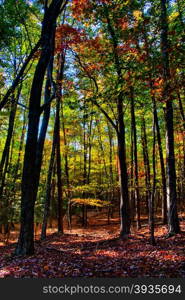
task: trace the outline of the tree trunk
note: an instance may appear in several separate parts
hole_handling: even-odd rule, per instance
[[[13,134],[14,124],[16,112],[17,107],[17,103],[18,99],[12,101],[10,114],[9,121],[8,131],[6,140],[0,164],[0,197],[2,197],[5,183],[5,179],[7,171],[9,161],[10,151],[10,147]]]
[[[130,234],[130,212],[129,203],[128,182],[128,178],[126,160],[125,138],[125,127],[123,119],[123,107],[121,99],[119,99],[118,106],[118,132],[117,136],[118,140],[118,149],[119,167],[119,171],[120,193],[120,216],[121,220],[120,229],[120,237],[123,238]]]
[[[162,195],[162,214],[163,224],[166,224],[167,222],[167,201],[166,182],[165,166],[164,162],[163,153],[161,138],[160,129],[158,120],[158,116],[157,112],[155,96],[153,94],[152,98],[153,108],[154,120],[156,128],[157,138],[159,150],[160,164],[161,168],[162,188],[163,192]],[[153,66],[151,57],[149,49],[149,43],[146,29],[144,24],[144,32],[145,46],[147,54],[148,63],[149,67],[149,81],[151,92],[153,89],[153,77],[152,79],[153,73]]]
[[[137,132],[136,128],[135,111],[134,98],[133,91],[133,87],[130,87],[130,91],[131,109],[131,124],[133,137],[134,159],[134,169],[135,187],[134,185],[135,191],[135,198],[136,206],[135,204],[136,210],[136,215],[137,229],[139,229],[141,228],[140,215],[140,200],[139,189],[138,170],[138,165],[137,146]]]
[[[50,109],[51,105],[49,104],[45,107],[40,130],[37,144],[36,161],[36,172],[37,190],[38,188],[38,187],[40,179],[40,174],[42,163],[42,158],[45,140],[48,126],[50,115]],[[52,78],[53,64],[53,52],[50,61],[48,65],[47,72],[47,76],[46,80],[45,87],[44,104],[48,103],[51,97]]]
[[[158,116],[157,111],[155,98],[153,96],[153,109],[154,119],[156,128],[157,140],[159,149],[159,153],[161,172],[162,182],[162,186],[163,194],[162,192],[163,197],[162,202],[162,214],[163,224],[166,224],[167,222],[167,197],[166,184],[166,180],[165,167],[163,153],[161,137],[159,125]]]
[[[44,18],[42,25],[41,42],[41,53],[35,72],[32,84],[29,103],[29,116],[27,138],[25,150],[24,163],[22,181],[21,213],[21,225],[19,237],[16,249],[15,250],[15,255],[32,255],[34,252],[34,208],[37,195],[38,177],[36,167],[36,158],[38,142],[38,136],[40,116],[41,93],[45,74],[53,49],[53,37],[55,33],[55,28],[56,20],[60,12],[63,1],[53,0],[50,5],[45,11]]]
[[[68,203],[67,204],[67,215],[68,225],[68,229],[69,229],[73,228],[71,226],[72,223],[71,206],[70,198],[71,200],[70,185],[69,173],[68,160],[68,147],[66,135],[65,123],[64,119],[63,106],[63,100],[61,103],[61,108],[62,126],[64,142],[64,154],[65,170],[65,174],[66,180],[67,190],[66,194]]]
[[[168,49],[169,51],[168,31],[167,10],[166,6],[167,4],[167,0],[161,0],[161,25],[162,29],[161,34],[161,47],[163,66],[163,77],[164,81],[163,98],[166,103],[165,111],[166,129],[166,174],[167,196],[168,222],[168,227],[169,235],[172,235],[180,231],[179,223],[177,211],[177,204],[176,181],[176,170],[175,166],[174,143],[174,139],[173,116],[173,109],[171,92],[170,83],[170,73],[169,60],[169,56]]]
[[[56,132],[57,136],[56,145],[56,153],[57,173],[57,183],[58,199],[57,204],[58,202],[58,232],[63,234],[63,207],[62,182],[61,175],[62,177],[61,166],[61,158],[60,139],[60,106],[61,108],[60,102],[62,98],[62,84],[64,71],[65,57],[65,53],[62,53],[58,55],[58,64],[59,68],[57,74],[57,95],[56,114]]]
[[[57,98],[57,105],[56,114],[57,132],[57,136],[56,153],[57,171],[57,182],[58,200],[58,232],[63,234],[63,209],[62,188],[62,184],[61,175],[62,177],[61,170],[61,159],[60,140],[60,98]]]
[[[141,134],[141,138],[143,151],[144,169],[145,171],[145,176],[146,194],[146,203],[147,213],[148,211],[148,203],[151,196],[151,184],[150,167],[148,151],[148,144],[147,139],[146,128],[144,116],[142,118]]]
[[[118,118],[117,125],[118,153],[120,173],[119,175],[120,187],[120,216],[121,220],[120,229],[120,237],[123,238],[130,234],[130,213],[129,200],[128,183],[128,179],[126,159],[125,135],[125,130],[123,110],[123,92],[121,91],[117,98],[117,114]],[[109,11],[105,3],[103,3],[105,15],[107,20],[107,24],[108,30],[112,40],[113,53],[116,72],[117,72],[118,84],[122,85],[122,72],[120,60],[118,54],[118,42],[116,34],[109,16]]]
[[[133,136],[133,132],[131,129],[131,134],[130,141],[131,145],[130,146],[130,198],[131,214],[131,219],[133,222],[134,224],[135,218],[135,201],[134,184],[134,145]],[[131,128],[132,126],[132,120],[131,122]]]
[[[87,140],[86,133],[86,114],[87,116],[86,110],[86,106],[85,101],[84,99],[83,108],[83,184],[86,185],[87,181],[87,143],[86,138]],[[87,207],[84,203],[82,206],[82,225],[85,229],[87,226]],[[83,192],[83,197],[86,198],[86,194],[87,193]]]
[[[109,166],[110,182],[110,204],[108,208],[108,224],[110,224],[110,217],[113,217],[113,207],[114,189],[114,184],[113,167],[113,133],[109,123],[107,122],[108,131],[109,141],[109,162],[110,168]]]
[[[153,116],[153,150],[152,161],[153,177],[153,181],[151,195],[149,198],[149,225],[150,239],[150,243],[153,245],[155,245],[154,228],[154,205],[156,190],[156,164],[155,153],[156,139],[155,122],[155,116]]]

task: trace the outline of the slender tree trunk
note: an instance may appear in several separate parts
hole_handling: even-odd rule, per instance
[[[134,165],[135,191],[135,196],[136,206],[135,204],[136,210],[136,215],[137,229],[139,229],[141,228],[140,215],[140,199],[139,188],[138,169],[137,143],[137,132],[136,128],[135,111],[134,98],[133,91],[133,87],[130,87],[130,93],[131,107],[131,111],[132,129],[133,138],[134,154]]]
[[[70,184],[69,174],[68,159],[68,145],[66,135],[65,123],[64,119],[63,106],[63,100],[61,103],[61,108],[62,126],[64,142],[64,155],[65,171],[66,183],[67,187],[67,191],[66,193],[68,202],[67,205],[67,211],[68,227],[69,229],[73,228],[71,226],[72,221],[71,208],[71,204],[70,199],[71,201]]]
[[[91,159],[92,143],[92,138],[93,140],[92,133],[92,128],[93,118],[92,114],[90,119],[89,126],[89,131],[88,146],[88,166],[87,177],[87,181],[88,185],[90,183],[91,167]]]
[[[155,123],[155,116],[153,116],[153,150],[152,161],[153,177],[153,181],[151,195],[149,198],[149,223],[150,239],[150,243],[153,245],[155,245],[154,228],[154,205],[156,189],[156,165],[155,152],[156,140]]]
[[[118,149],[119,166],[120,170],[119,178],[120,184],[120,216],[121,220],[120,229],[120,237],[123,238],[127,236],[130,232],[130,211],[129,200],[128,183],[128,179],[126,159],[125,135],[125,129],[123,109],[123,92],[120,92],[117,99],[117,113],[118,119],[117,123],[118,127],[117,129]],[[120,60],[118,54],[118,42],[116,34],[109,15],[109,11],[104,2],[104,10],[107,21],[107,25],[112,41],[113,52],[114,58],[115,67],[117,74],[119,84],[122,85],[122,72]]]
[[[50,115],[50,109],[51,105],[49,103],[44,110],[43,119],[42,117],[42,122],[39,134],[37,146],[36,159],[36,172],[37,190],[38,188],[38,187],[40,179],[40,174],[42,163],[42,158],[45,140],[48,126]],[[52,78],[53,64],[53,56],[51,56],[50,62],[48,65],[47,72],[47,76],[45,86],[44,104],[48,103],[51,97]]]
[[[96,125],[97,123],[98,135],[98,140],[101,153],[102,161],[103,159],[104,170],[106,178],[108,177],[108,174],[106,164],[105,153],[102,140],[101,135],[101,131],[99,122],[97,120]]]
[[[87,183],[87,147],[86,126],[87,122],[86,121],[86,116],[87,114],[85,105],[85,101],[84,100],[83,109],[84,109],[83,112],[83,184],[86,185]],[[82,206],[82,225],[85,229],[87,226],[87,207],[84,203]],[[87,196],[85,192],[83,192],[83,197],[87,198],[85,197]]]
[[[62,189],[62,184],[61,175],[62,177],[61,170],[61,159],[60,140],[60,99],[61,98],[57,99],[57,108],[56,112],[57,126],[57,140],[56,151],[57,169],[57,181],[58,199],[58,231],[59,233],[63,233],[63,208]]]
[[[46,189],[46,196],[44,208],[44,214],[42,228],[41,234],[41,238],[42,240],[46,238],[47,223],[48,221],[50,209],[51,195],[51,185],[53,169],[55,156],[57,139],[56,136],[57,136],[56,119],[56,115],[55,117],[55,121],[53,134],[53,138],[52,147],[49,165],[47,178]],[[46,130],[48,125],[50,113],[50,105],[45,109],[44,113],[41,131],[40,138],[40,148],[43,147],[43,143],[45,139]],[[45,103],[48,103],[47,102],[50,97],[51,81],[52,67],[53,62],[50,62],[50,65],[48,65],[48,69],[47,78],[45,89]],[[40,149],[39,153],[42,153],[42,149]]]
[[[107,123],[108,128],[109,144],[109,162],[110,168],[109,166],[110,182],[110,205],[108,209],[108,224],[110,224],[110,217],[114,216],[113,215],[113,207],[114,189],[114,184],[113,167],[113,133],[112,131],[109,123]]]
[[[129,234],[130,234],[130,210],[129,203],[128,182],[128,178],[126,161],[125,134],[125,127],[123,117],[123,107],[122,98],[121,96],[118,100],[118,132],[117,136],[118,140],[118,150],[119,166],[119,170],[120,192],[120,216],[121,220],[120,229],[120,237],[123,238]]]
[[[56,150],[56,132],[55,134],[56,129],[56,125],[54,127],[53,140],[52,144],[52,148],[49,165],[47,178],[46,189],[46,196],[44,208],[44,214],[42,228],[41,234],[41,238],[42,240],[46,238],[47,223],[48,221],[50,211],[51,193],[52,183],[51,185],[52,180],[52,176],[54,167],[55,154]],[[54,123],[56,124],[56,122]]]
[[[24,110],[23,122],[22,131],[20,139],[20,143],[19,147],[18,156],[15,169],[14,174],[13,173],[14,177],[12,187],[11,193],[13,193],[15,190],[16,186],[15,186],[17,178],[18,178],[18,173],[20,166],[21,158],[21,154],[23,149],[25,136],[26,126],[26,114]]]
[[[176,181],[176,170],[175,166],[174,143],[174,138],[173,115],[173,107],[171,94],[170,89],[170,75],[169,58],[169,54],[168,52],[169,48],[168,33],[167,10],[167,0],[161,0],[161,25],[162,29],[161,34],[161,48],[163,64],[163,74],[164,84],[163,97],[166,103],[165,109],[166,131],[166,161],[167,159],[166,166],[166,174],[167,196],[168,222],[168,226],[169,236],[180,232],[179,221],[177,211],[177,204]]]
[[[162,202],[162,214],[163,224],[166,224],[167,222],[167,199],[166,184],[166,180],[165,167],[163,153],[161,137],[159,125],[158,116],[157,111],[155,98],[153,96],[153,110],[155,125],[156,129],[157,139],[159,150],[160,165],[161,169],[162,184],[163,194],[162,192],[163,197]]]
[[[131,145],[130,150],[130,181],[130,198],[131,214],[131,218],[134,223],[135,219],[135,201],[134,184],[134,149],[133,132],[131,128],[131,135],[130,141]],[[132,120],[131,122],[131,126],[132,128]]]
[[[149,200],[151,196],[151,184],[150,167],[149,159],[148,148],[148,144],[147,139],[146,128],[144,116],[142,118],[141,135],[141,137],[143,152],[144,167],[145,171],[145,176],[146,194],[146,203],[147,213],[148,211],[148,206]]]
[[[10,149],[11,142],[13,134],[14,124],[16,112],[17,105],[17,101],[14,100],[11,105],[11,109],[10,113],[8,131],[7,136],[1,160],[0,165],[0,197],[2,196],[5,183],[5,179],[7,171],[8,163],[9,163]]]
[[[64,70],[65,59],[65,55],[66,54],[62,53],[58,56],[58,63],[59,67],[57,75],[57,95],[56,114],[56,127],[57,133],[56,152],[57,172],[57,183],[58,199],[57,204],[58,202],[58,232],[63,234],[63,215],[64,217],[63,208],[62,181],[61,161],[60,136],[60,127],[61,129],[60,122],[60,110],[61,106],[60,104],[62,97],[62,85]]]
[[[162,186],[163,193],[162,194],[162,214],[163,224],[166,224],[167,222],[167,200],[166,181],[165,166],[164,162],[162,145],[161,138],[160,129],[159,124],[157,111],[156,104],[155,96],[153,94],[152,98],[153,108],[154,119],[156,128],[158,147],[159,147],[159,153],[161,170]],[[144,32],[145,46],[147,54],[148,63],[149,67],[149,76],[150,86],[151,92],[153,89],[153,82],[152,78],[153,70],[153,66],[150,54],[149,47],[149,43],[147,33],[145,26],[144,27]]]

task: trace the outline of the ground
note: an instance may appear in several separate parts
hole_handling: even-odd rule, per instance
[[[156,242],[156,246],[150,245],[149,240],[148,228],[145,223],[139,231],[133,229],[130,237],[126,240],[121,240],[118,238],[119,234],[119,224],[118,219],[111,219],[111,224],[107,226],[106,221],[103,217],[95,222],[93,217],[89,222],[88,229],[78,229],[76,225],[73,230],[65,230],[64,235],[52,233],[55,229],[50,230],[50,233],[46,240],[41,242],[38,235],[35,244],[35,255],[28,257],[18,258],[10,256],[15,247],[15,242],[13,232],[8,245],[5,245],[1,240],[0,247],[0,278],[8,277],[21,278],[36,278],[40,277],[47,278],[78,277],[158,277],[185,278],[185,221],[181,221],[181,233],[167,239],[165,237],[166,232],[166,227],[158,224],[155,230]]]

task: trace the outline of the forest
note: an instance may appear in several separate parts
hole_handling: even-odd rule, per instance
[[[185,1],[179,0],[0,0],[0,254],[0,278],[9,277],[21,278],[47,277],[185,277],[185,113]]]

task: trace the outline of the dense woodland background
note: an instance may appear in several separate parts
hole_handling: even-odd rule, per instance
[[[0,0],[0,7],[0,191],[0,233],[2,242],[9,245],[2,248],[3,253],[12,253],[14,257],[34,254],[34,239],[43,241],[41,252],[46,250],[47,233],[59,232],[54,237],[58,242],[67,245],[74,241],[73,255],[78,249],[78,232],[86,233],[83,248],[96,250],[106,232],[106,247],[119,248],[118,257],[122,255],[126,245],[133,258],[137,253],[131,250],[134,237],[137,247],[143,239],[143,247],[159,247],[160,241],[167,252],[180,249],[181,263],[184,256],[182,248],[183,244],[185,181],[185,116],[184,109],[185,47],[185,4],[183,0],[157,0],[153,1],[137,0],[66,0],[34,1],[12,0]],[[138,270],[133,268],[131,273],[124,273],[121,266],[115,276],[137,276]],[[98,273],[84,272],[81,276],[98,276]],[[48,268],[44,264],[47,277],[57,276],[55,272],[47,275]],[[111,244],[113,240],[118,242],[120,247]],[[73,274],[69,272],[67,276],[78,276]],[[52,239],[51,234],[48,238],[50,243]],[[11,244],[18,238],[17,244]],[[167,277],[167,268],[163,275]],[[53,253],[52,260],[57,259]],[[131,262],[128,257],[126,264]]]

